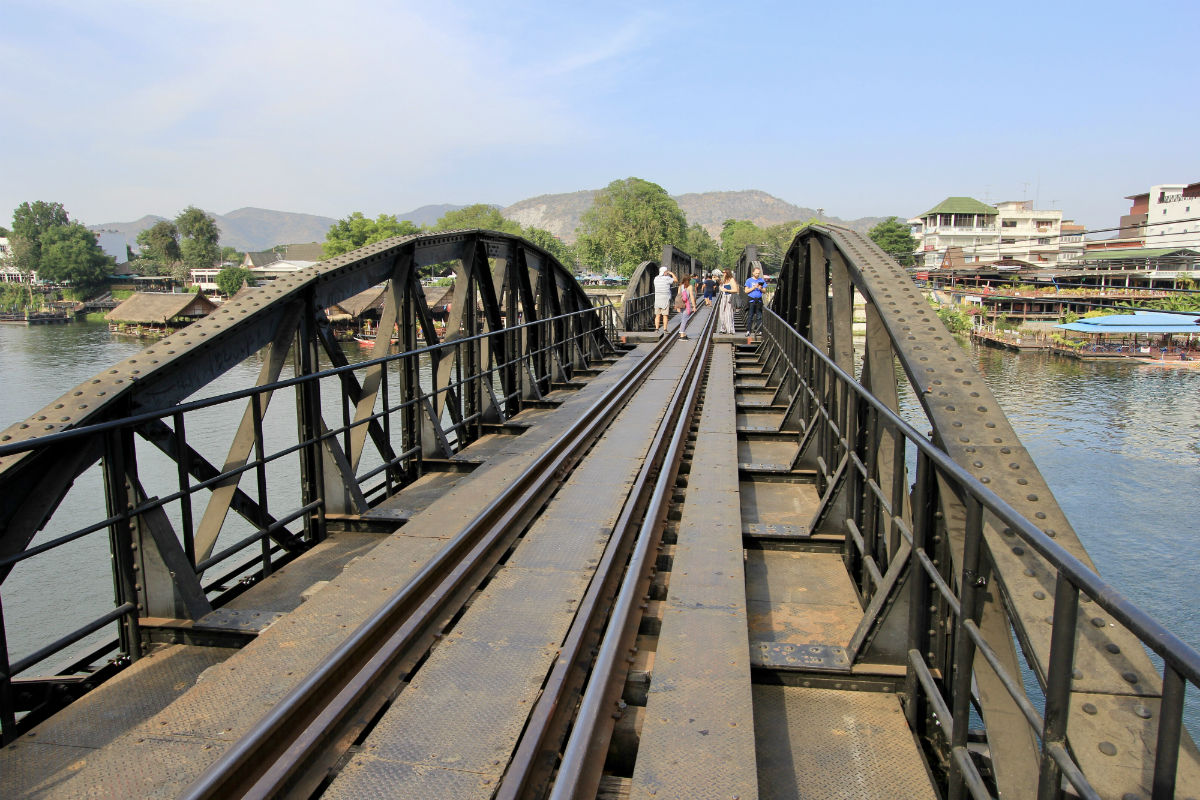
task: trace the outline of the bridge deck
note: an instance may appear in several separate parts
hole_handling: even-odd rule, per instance
[[[627,682],[625,711],[614,732],[605,788],[634,797],[934,797],[922,758],[892,693],[798,685],[797,674],[762,650],[802,646],[845,647],[863,613],[830,535],[809,537],[804,527],[819,502],[809,474],[793,468],[796,440],[769,436],[782,416],[749,363],[729,339],[715,346],[689,469],[681,476],[679,508],[659,560],[660,571]],[[464,451],[452,463],[363,516],[372,522],[397,524],[392,534],[340,534],[247,592],[222,614],[239,613],[250,641],[239,649],[169,644],[0,753],[0,794],[6,797],[174,797],[415,572],[609,385],[651,349],[642,344],[582,388],[561,390],[558,409],[538,409]],[[639,468],[694,339],[675,347],[441,640],[325,792],[329,797],[396,796],[490,797],[501,777]]]

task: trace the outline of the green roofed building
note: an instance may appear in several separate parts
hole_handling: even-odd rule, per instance
[[[948,253],[961,253],[967,263],[998,259],[999,228],[998,223],[998,210],[994,207],[970,197],[948,197],[925,213],[908,221],[919,244],[916,264],[929,270],[943,267]]]

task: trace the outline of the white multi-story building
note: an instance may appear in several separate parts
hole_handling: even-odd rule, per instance
[[[1000,233],[998,245],[998,259],[1017,260],[1040,266],[1053,266],[1057,264],[1060,245],[1062,214],[1061,210],[1034,210],[1032,201],[1007,201],[997,204]]]
[[[1015,260],[1041,266],[1056,266],[1063,250],[1062,212],[1058,210],[1035,210],[1031,201],[1008,201],[991,206],[969,197],[950,197],[920,216],[908,221],[918,242],[917,263],[924,268],[940,268],[949,259],[966,265]],[[1082,228],[1077,232],[1071,231],[1071,237],[1079,241],[1078,247],[1068,247],[1073,261],[1076,253],[1082,254]]]
[[[950,197],[918,217],[908,220],[918,244],[916,264],[926,269],[940,268],[951,250],[957,248],[967,263],[985,260],[993,260],[998,257],[997,248],[999,237],[996,208],[969,197]]]
[[[1166,184],[1154,186],[1146,193],[1129,196],[1129,200],[1133,201],[1129,214],[1121,218],[1120,239],[1141,240],[1141,246],[1148,248],[1181,247],[1195,248],[1200,246],[1200,182],[1189,184]]]

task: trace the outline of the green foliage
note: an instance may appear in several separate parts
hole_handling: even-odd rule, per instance
[[[1050,338],[1051,342],[1060,346],[1078,350],[1082,348],[1086,342],[1083,340],[1073,339],[1058,333],[1051,333]]]
[[[140,232],[137,237],[137,242],[141,248],[142,258],[154,265],[155,271],[147,274],[161,274],[174,263],[183,259],[179,241],[180,231],[174,222],[164,220]]]
[[[98,245],[94,234],[79,222],[48,228],[41,237],[38,275],[40,279],[56,282],[67,282],[81,288],[93,287],[103,282],[114,263],[112,258],[106,255]]]
[[[721,265],[721,252],[719,244],[701,224],[692,224],[687,229],[685,243],[682,247],[686,252],[698,259],[706,271],[710,272]]]
[[[534,244],[546,250],[552,255],[565,267],[573,270],[576,260],[575,250],[548,231],[531,226],[523,229],[521,233],[522,237]]]
[[[721,235],[721,266],[727,269],[734,269],[742,252],[747,245],[757,245],[764,240],[764,231],[751,221],[728,219],[723,224]]]
[[[437,220],[432,229],[436,231],[477,229],[492,230],[515,235],[523,235],[523,229],[519,224],[503,217],[496,206],[485,204],[476,204],[460,209],[449,211]]]
[[[868,231],[868,236],[882,249],[902,266],[906,267],[914,265],[915,260],[914,255],[917,245],[917,240],[913,237],[909,228],[899,221],[897,217],[891,216]]]
[[[113,290],[111,293],[114,300],[121,301],[127,299],[132,296],[134,290]]]
[[[939,318],[951,333],[959,334],[969,331],[972,327],[971,316],[960,308],[949,305],[942,305],[929,298],[930,305],[934,307]]]
[[[1139,302],[1135,305],[1141,308],[1166,311],[1200,312],[1200,295],[1183,293],[1169,295],[1165,297],[1155,298]]]
[[[14,211],[12,231],[12,246],[14,262],[17,269],[24,272],[36,271],[40,270],[43,248],[43,238],[49,230],[70,225],[68,214],[61,204],[36,201],[23,203]]]
[[[243,284],[254,285],[254,277],[252,271],[239,266],[223,268],[217,275],[215,281],[220,292],[229,298],[242,288]]]
[[[0,310],[9,313],[21,312],[32,304],[37,305],[32,296],[31,288],[28,284],[10,283],[0,283]]]
[[[1064,313],[1060,321],[1063,324],[1069,324],[1076,321],[1080,318],[1080,315],[1072,311],[1068,310],[1064,312]]]
[[[219,244],[220,233],[214,218],[194,206],[189,206],[175,219],[175,224],[181,237],[180,248],[183,263],[181,268],[171,270],[176,277],[185,280],[188,272],[195,269],[211,268],[220,258],[221,252]]]
[[[381,214],[374,220],[366,218],[361,212],[356,211],[346,218],[337,221],[328,231],[323,246],[323,254],[326,259],[355,250],[361,247],[394,237],[411,235],[421,232],[420,228],[410,221],[397,219],[394,215]]]
[[[999,317],[993,322],[997,330],[1016,330],[1020,328],[1021,324],[1020,320],[1015,319],[1008,317]]]
[[[615,181],[598,193],[593,204],[581,219],[576,248],[581,261],[597,271],[606,272],[613,270],[628,278],[640,262],[660,259],[664,244],[680,245],[684,242],[687,228],[686,218],[674,199],[659,185],[634,177]]]
[[[227,262],[234,264],[240,264],[244,259],[245,253],[231,246],[222,246],[220,258],[222,263]]]

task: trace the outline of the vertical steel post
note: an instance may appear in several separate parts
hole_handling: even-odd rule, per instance
[[[140,628],[138,618],[143,609],[138,593],[138,583],[133,552],[134,545],[129,514],[132,508],[129,486],[129,478],[133,465],[133,432],[131,428],[117,428],[104,433],[104,447],[103,468],[107,514],[116,520],[109,525],[110,548],[114,582],[114,606],[131,603],[137,609],[136,613],[123,615],[119,623],[119,640],[121,652],[134,661],[141,656]]]
[[[302,503],[306,505],[320,500],[320,506],[313,512],[306,512],[304,518],[305,536],[311,544],[325,539],[325,513],[322,444],[320,440],[321,426],[321,403],[319,387],[316,381],[310,380],[296,384],[297,398],[298,436],[303,445],[300,450]],[[314,296],[311,290],[306,295],[296,336],[294,367],[296,376],[308,376],[317,371],[317,338],[314,331],[316,312]]]
[[[6,745],[14,739],[16,735],[15,704],[12,690],[10,670],[10,663],[2,601],[0,601],[0,745]]]
[[[960,612],[955,622],[953,669],[950,679],[951,701],[951,712],[954,723],[951,748],[965,748],[967,744],[972,682],[972,666],[975,656],[975,644],[963,627],[967,619],[978,625],[981,612],[981,594],[985,584],[980,574],[980,564],[983,530],[983,507],[978,499],[967,495],[964,499],[966,506],[966,520],[962,571],[959,589]],[[951,758],[949,800],[961,800],[967,790],[966,780],[955,760]]]
[[[269,517],[267,480],[265,468],[265,451],[263,437],[261,396],[258,392],[251,396],[254,434],[255,466],[257,481],[258,504],[262,517]],[[262,556],[263,577],[269,576],[272,571],[271,558],[270,554],[271,544],[270,538],[264,536],[260,541]]]
[[[1164,666],[1159,722],[1155,749],[1155,760],[1152,793],[1153,800],[1168,800],[1175,796],[1176,778],[1182,735],[1182,717],[1186,686],[1184,679],[1168,662]]]
[[[1050,753],[1051,745],[1065,746],[1069,712],[1070,688],[1073,670],[1076,627],[1078,612],[1078,589],[1060,572],[1056,581],[1049,664],[1045,697],[1045,709],[1042,736],[1042,751],[1037,800],[1058,800],[1061,790],[1061,769]]]
[[[937,501],[936,477],[930,459],[923,453],[918,451],[913,502],[912,545],[910,556],[910,601],[907,646],[910,656],[924,660],[931,658],[933,654],[929,651],[932,635],[930,628],[932,622],[930,580],[919,557],[931,545],[936,527],[934,512]],[[905,708],[909,728],[920,735],[925,729],[925,702],[922,697],[922,689],[911,662],[907,667],[905,690],[907,701]]]
[[[176,412],[173,416],[173,420],[176,443],[175,459],[176,463],[179,489],[182,494],[180,500],[183,547],[189,564],[194,568],[196,563],[194,532],[194,521],[192,503],[192,494],[189,487],[191,468],[191,452],[187,444],[185,423],[182,413]]]

